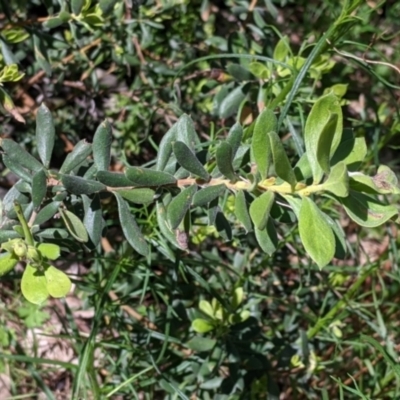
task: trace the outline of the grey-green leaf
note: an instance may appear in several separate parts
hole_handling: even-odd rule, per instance
[[[291,185],[292,189],[294,188],[297,182],[293,168],[292,168],[289,160],[282,143],[279,137],[276,132],[272,131],[269,134],[270,143],[273,161],[276,173],[278,177],[287,182]]]
[[[50,163],[51,157],[53,151],[55,139],[55,130],[54,123],[52,115],[50,111],[44,103],[42,103],[37,112],[36,119],[36,140],[38,153],[41,160],[46,168],[48,168]]]
[[[45,172],[42,168],[41,170],[35,173],[32,179],[32,197],[33,207],[36,208],[40,206],[42,202],[46,195],[47,189],[47,177]]]
[[[110,123],[105,119],[98,127],[95,133],[93,140],[92,146],[93,156],[94,162],[97,168],[97,171],[108,170],[110,163],[111,155],[112,133],[112,129]]]
[[[87,242],[89,238],[85,227],[81,220],[73,213],[71,211],[60,208],[59,211],[62,218],[69,232],[77,241],[82,242]]]
[[[197,185],[191,185],[181,191],[178,195],[173,198],[168,206],[167,211],[167,215],[169,223],[172,229],[177,229],[182,221],[192,202],[192,199],[197,190]]]
[[[167,210],[163,203],[160,201],[158,201],[156,206],[157,216],[157,223],[160,230],[163,236],[172,244],[177,248],[185,250],[186,248],[181,245],[177,240],[176,235],[176,230],[175,232],[167,225],[169,224],[167,218]]]
[[[71,9],[73,13],[77,16],[80,15],[82,8],[85,2],[84,0],[71,0]]]
[[[112,12],[114,7],[118,0],[99,0],[99,6],[102,11],[104,15],[106,15],[111,12]]]
[[[173,145],[173,150],[177,160],[180,165],[189,172],[197,176],[206,181],[210,180],[210,176],[198,159],[194,153],[185,143],[180,141],[176,141]]]
[[[176,184],[176,180],[173,175],[168,173],[145,168],[133,167],[128,167],[125,171],[125,175],[132,183],[137,186],[156,186],[172,185]]]
[[[219,185],[209,186],[201,189],[197,191],[193,197],[193,206],[200,206],[200,207],[204,206],[213,200],[219,197],[224,193],[226,189],[226,185],[222,184]]]
[[[17,162],[14,162],[16,161],[11,159],[5,154],[2,155],[2,160],[5,166],[12,172],[25,181],[30,183],[32,180],[32,176],[28,171],[28,170],[23,167]]]
[[[35,225],[40,225],[52,218],[58,211],[59,206],[61,202],[52,201],[52,202],[48,204],[40,210],[35,219],[34,224]]]
[[[152,202],[154,200],[155,192],[155,191],[149,188],[135,188],[133,189],[126,189],[118,190],[117,192],[125,199],[133,203],[138,204],[144,204]]]
[[[113,193],[117,200],[118,204],[119,216],[121,227],[125,237],[130,245],[141,255],[146,256],[149,254],[149,249],[146,241],[135,220],[129,208],[128,204],[119,194],[114,192]]]
[[[312,200],[307,197],[303,197],[299,215],[299,229],[300,237],[306,251],[321,269],[331,261],[335,253],[335,237],[331,227],[324,214]]]
[[[231,116],[237,112],[242,101],[246,98],[246,94],[243,91],[243,87],[239,86],[230,91],[228,95],[223,99],[219,107],[219,114],[221,118],[227,118]]]
[[[81,177],[69,175],[62,175],[61,180],[64,186],[68,192],[78,195],[84,194],[88,195],[94,193],[99,192],[107,188],[106,186],[99,182],[94,180],[86,179]]]
[[[22,167],[26,168],[31,171],[37,172],[43,168],[43,165],[36,159],[19,145],[11,139],[0,139],[0,145],[10,160],[15,163],[20,165]]]
[[[327,180],[323,183],[322,187],[326,190],[334,194],[339,197],[347,197],[349,192],[349,179],[347,170],[346,166],[344,162],[340,162],[332,167],[329,175]]]
[[[237,179],[233,167],[232,163],[233,153],[233,148],[229,143],[225,141],[226,142],[221,142],[216,151],[216,159],[218,168],[221,173],[226,177],[232,181],[236,181]]]
[[[243,190],[239,190],[236,194],[235,199],[235,214],[240,223],[241,223],[247,232],[253,231],[252,230],[252,224],[247,204],[245,197],[245,194]]]
[[[273,192],[267,191],[258,197],[251,203],[250,208],[250,215],[253,222],[255,226],[259,231],[265,229],[268,221],[270,211],[272,206],[274,202],[275,197]]]
[[[266,179],[272,158],[272,154],[269,136],[269,132],[276,132],[278,127],[278,122],[276,117],[272,110],[265,108],[257,118],[254,129],[251,147],[254,160],[257,166],[258,171],[260,174],[262,179]]]
[[[99,171],[96,176],[97,180],[103,184],[110,187],[129,187],[133,186],[133,183],[124,175],[126,174],[121,173],[106,171]]]
[[[91,240],[96,247],[99,244],[102,236],[103,224],[103,220],[100,199],[98,195],[96,195],[91,199],[84,195],[82,198],[84,202],[85,214],[83,222]]]
[[[64,162],[59,171],[59,172],[63,174],[67,174],[84,162],[91,153],[92,151],[92,144],[88,143],[83,139],[77,143],[72,151],[67,156]]]
[[[234,158],[239,147],[240,147],[243,136],[243,130],[242,126],[238,123],[236,123],[236,124],[232,126],[230,130],[226,139],[227,142],[231,145],[232,149],[232,158]]]

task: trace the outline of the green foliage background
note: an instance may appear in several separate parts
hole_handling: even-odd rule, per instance
[[[11,378],[10,396],[36,396],[42,391],[49,399],[64,398],[278,399],[399,398],[398,347],[398,303],[399,281],[396,226],[393,221],[374,230],[356,226],[329,197],[317,198],[318,209],[340,221],[348,254],[320,270],[303,247],[302,226],[284,220],[279,224],[277,249],[271,257],[260,250],[255,235],[247,234],[235,218],[235,198],[227,194],[219,204],[231,225],[218,231],[209,221],[210,216],[196,208],[192,214],[188,251],[174,248],[161,233],[159,216],[166,210],[159,206],[129,205],[132,213],[151,246],[151,255],[146,257],[133,251],[122,235],[116,201],[102,198],[108,241],[88,249],[70,238],[62,242],[62,260],[68,265],[79,263],[82,267],[70,273],[79,307],[73,310],[67,300],[52,300],[45,306],[32,306],[20,296],[21,269],[1,278],[0,370]],[[281,136],[290,165],[295,165],[304,151],[304,133],[312,105],[331,89],[341,99],[345,128],[352,129],[357,138],[365,138],[368,150],[360,166],[362,172],[373,177],[382,163],[398,172],[399,109],[397,104],[399,81],[397,41],[399,4],[395,2],[341,2],[342,7],[354,8],[353,15],[337,25],[341,10],[337,1],[210,1],[134,1],[3,1],[0,16],[2,61],[0,76],[2,137],[11,137],[37,158],[36,118],[40,104],[45,102],[53,117],[56,135],[51,167],[58,170],[75,144],[84,138],[92,143],[97,127],[108,117],[112,122],[111,169],[120,172],[124,166],[153,166],[163,136],[185,112],[190,115],[200,139],[204,157],[208,150],[218,161],[221,143],[237,122],[245,126],[244,138],[255,135],[257,118],[265,106],[277,111]],[[23,346],[22,331],[41,326],[52,315],[58,315],[63,327],[60,335],[74,352],[71,362],[49,361]],[[87,333],[77,325],[75,311],[94,310]],[[8,190],[17,181],[2,164],[2,187]],[[377,196],[384,203],[397,208],[398,195]],[[62,228],[62,220],[52,220],[47,227]],[[307,73],[301,77],[301,66],[312,61]],[[73,198],[69,205],[83,218]],[[312,51],[319,46],[319,54],[311,61]],[[331,31],[328,41],[320,39]],[[273,65],[272,59],[285,65]]]

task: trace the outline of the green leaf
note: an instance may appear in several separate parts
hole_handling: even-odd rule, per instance
[[[60,214],[69,232],[77,241],[82,242],[87,242],[89,238],[88,239],[88,234],[83,223],[75,214],[70,211],[59,208]]]
[[[87,195],[99,192],[106,189],[106,186],[99,182],[94,180],[86,179],[81,177],[69,175],[62,175],[61,180],[66,190],[71,193],[78,195],[86,194]]]
[[[198,318],[194,320],[191,325],[193,330],[197,332],[198,333],[206,333],[214,329],[214,326],[212,322],[199,318]]]
[[[257,241],[262,250],[266,253],[271,256],[276,250],[278,245],[278,240],[276,230],[274,225],[272,219],[268,219],[266,228],[262,229],[262,230],[255,228],[254,231]]]
[[[11,161],[31,171],[37,172],[42,169],[43,169],[43,165],[19,145],[10,139],[0,139],[0,145],[3,149],[6,154]]]
[[[55,129],[53,120],[52,115],[50,111],[43,102],[37,111],[36,118],[36,137],[37,149],[40,158],[46,168],[48,168],[50,163],[51,157],[53,151],[55,139]]]
[[[71,282],[69,278],[65,273],[51,265],[45,263],[44,268],[44,273],[48,292],[52,297],[57,298],[65,297],[69,292],[72,286]]]
[[[199,145],[199,139],[195,130],[194,124],[192,119],[186,114],[182,114],[182,115],[177,122],[176,125],[177,130],[176,135],[176,140],[185,143],[189,148],[193,150],[198,143]]]
[[[149,254],[149,249],[147,243],[138,226],[131,212],[127,203],[119,194],[114,192],[113,194],[116,198],[118,203],[119,217],[121,226],[125,237],[130,245],[141,255],[146,256]]]
[[[269,167],[272,159],[272,154],[269,136],[269,132],[276,132],[278,126],[276,117],[272,110],[265,108],[257,118],[255,123],[251,147],[254,160],[257,166],[257,169],[260,174],[262,179],[266,179],[268,174]]]
[[[226,241],[228,241],[232,240],[232,229],[229,222],[225,216],[221,211],[217,209],[216,212],[214,224],[217,230],[219,235]]]
[[[350,190],[348,197],[339,199],[345,210],[351,219],[357,223],[358,225],[371,228],[379,226],[398,214],[396,206],[392,205],[386,205],[381,203],[376,199],[370,196]]]
[[[37,248],[43,257],[44,257],[50,260],[55,260],[59,258],[60,256],[60,248],[58,245],[50,243],[40,243]]]
[[[312,177],[312,172],[309,161],[308,160],[307,153],[304,153],[300,158],[295,166],[294,170],[296,178],[299,181],[305,181]]]
[[[240,190],[236,192],[235,201],[235,214],[237,218],[243,226],[245,228],[246,232],[249,232],[253,230],[253,229],[250,216],[245,197],[245,194],[243,190]]]
[[[287,36],[283,36],[278,42],[275,47],[273,55],[273,57],[275,60],[283,62],[290,53],[290,49],[289,40]]]
[[[49,228],[44,230],[37,233],[36,235],[41,238],[44,239],[64,239],[68,238],[68,231],[64,229],[53,228]]]
[[[238,123],[236,123],[236,124],[232,126],[230,130],[226,139],[227,142],[231,145],[232,149],[232,158],[234,158],[238,149],[240,147],[243,136],[243,130],[242,126]]]
[[[222,175],[223,175],[232,181],[236,181],[237,179],[236,175],[234,171],[232,163],[233,155],[233,149],[231,145],[227,142],[221,142],[216,151],[216,160],[218,168]]]
[[[157,155],[156,170],[160,171],[164,170],[167,164],[170,159],[172,152],[172,144],[176,139],[178,129],[177,126],[178,122],[173,125],[163,137],[159,145],[158,153]]]
[[[295,174],[292,168],[289,160],[282,143],[279,137],[276,132],[272,131],[269,134],[270,143],[273,161],[275,169],[276,175],[283,180],[291,185],[293,190],[296,184],[297,184]]]
[[[227,66],[227,71],[235,80],[240,81],[244,81],[249,80],[252,78],[250,72],[245,68],[239,64],[232,63]]]
[[[47,287],[47,282],[44,273],[33,267],[29,264],[27,264],[21,280],[21,290],[24,297],[30,302],[34,304],[41,304],[48,298],[49,294]]]
[[[176,231],[172,231],[169,225],[167,218],[167,209],[161,201],[158,201],[156,206],[157,216],[157,223],[160,230],[163,236],[172,244],[179,249],[186,250],[187,246],[188,245],[184,245],[177,240]]]
[[[104,15],[106,15],[112,12],[114,8],[114,7],[118,0],[99,0],[99,6],[102,11]]]
[[[20,238],[23,236],[13,230],[10,230],[0,229],[0,243],[6,242],[7,241],[11,239]]]
[[[378,172],[375,176],[367,176],[360,172],[351,173],[350,180],[350,188],[355,191],[367,193],[372,194],[400,194],[400,189],[398,186],[398,181],[396,176],[392,170],[388,167],[382,165],[379,167]]]
[[[184,217],[186,213],[189,209],[192,202],[192,199],[197,190],[197,185],[195,184],[184,189],[176,196],[172,200],[168,206],[167,211],[167,216],[171,229],[177,229]]]
[[[335,238],[331,227],[324,214],[311,199],[307,197],[303,197],[299,215],[299,229],[300,237],[306,251],[319,267],[321,269],[331,261],[335,253]]]
[[[83,6],[85,2],[85,0],[71,0],[71,9],[73,13],[77,16],[80,15]]]
[[[211,303],[205,300],[201,300],[199,303],[199,308],[201,312],[213,319],[215,317],[215,313]]]
[[[177,181],[174,176],[168,173],[145,168],[133,167],[128,167],[125,171],[126,176],[134,185],[139,186],[154,186],[175,185]]]
[[[246,97],[246,95],[243,91],[243,86],[239,86],[232,90],[222,101],[219,107],[219,116],[222,118],[228,118],[237,112],[242,102]]]
[[[107,186],[112,187],[129,187],[133,186],[133,184],[125,175],[125,174],[113,172],[105,171],[98,171],[96,176],[97,180]]]
[[[192,350],[198,352],[207,352],[213,349],[217,342],[216,339],[204,338],[205,337],[195,336],[194,337],[190,339],[190,341],[186,343],[186,346]]]
[[[62,19],[58,17],[54,17],[46,20],[43,24],[44,27],[51,29],[56,28],[63,24],[64,23],[63,19]]]
[[[250,208],[250,215],[255,227],[260,230],[265,229],[268,221],[270,211],[275,199],[274,192],[268,191],[258,197],[251,203]]]
[[[330,170],[331,146],[336,132],[336,128],[338,121],[338,114],[332,113],[329,118],[320,135],[318,140],[317,151],[317,159],[320,166],[325,173],[328,174]]]
[[[59,171],[62,174],[67,174],[84,162],[91,153],[92,151],[92,144],[88,143],[83,139],[77,143],[71,153],[68,154],[61,167]]]
[[[32,179],[32,197],[33,207],[36,208],[40,206],[47,193],[47,177],[45,172],[42,168],[41,170],[35,173]]]
[[[321,186],[326,190],[334,194],[339,197],[347,197],[349,192],[349,179],[346,166],[344,162],[340,162],[334,166],[331,170],[327,180]]]
[[[331,165],[334,165],[342,160],[346,164],[349,171],[357,171],[362,162],[364,161],[367,154],[367,148],[364,136],[355,138],[352,131],[346,128],[343,132],[342,140],[333,156],[331,161]]]
[[[193,197],[193,206],[201,207],[204,206],[209,203],[213,200],[221,196],[227,190],[226,185],[222,184],[219,185],[209,186],[201,189],[197,191]]]
[[[40,225],[46,222],[52,218],[58,211],[60,204],[60,202],[55,202],[53,201],[41,209],[37,215],[34,222],[34,225]]]
[[[2,155],[2,160],[5,166],[12,172],[25,181],[30,183],[32,180],[32,175],[23,167],[17,162],[16,162],[9,157],[5,154]]]
[[[108,170],[110,164],[111,154],[112,135],[112,131],[110,123],[106,120],[100,124],[95,133],[92,144],[93,158],[98,171]]]
[[[19,260],[17,256],[14,253],[6,252],[2,254],[0,254],[0,276],[1,276],[7,273],[13,269],[17,264]]]
[[[136,188],[134,189],[118,190],[118,193],[125,199],[133,203],[138,204],[144,204],[152,202],[154,200],[155,192],[154,190],[147,188]]]
[[[85,227],[92,242],[96,246],[100,243],[102,235],[103,227],[103,219],[100,199],[99,195],[95,195],[92,200],[86,196],[82,196],[84,204],[85,214],[83,222]]]
[[[180,165],[189,172],[199,177],[205,181],[208,181],[210,178],[210,176],[198,159],[194,153],[185,143],[180,141],[176,141],[173,145],[173,150],[177,160]]]
[[[51,76],[52,69],[48,59],[47,51],[42,39],[36,34],[32,34],[33,38],[34,52],[36,60],[40,66],[46,73],[46,75]]]
[[[317,100],[311,110],[306,122],[304,137],[306,151],[310,166],[313,173],[314,183],[318,184],[321,180],[324,173],[319,161],[319,157],[325,167],[326,159],[330,159],[338,147],[341,140],[343,120],[342,112],[339,99],[332,93],[330,93]],[[330,136],[330,143],[324,144],[324,139],[320,136]],[[332,117],[335,113],[338,117],[333,131],[333,123],[337,117]]]

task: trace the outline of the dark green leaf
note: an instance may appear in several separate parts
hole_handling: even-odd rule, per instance
[[[99,5],[104,15],[106,15],[113,11],[114,7],[118,0],[99,0]]]
[[[71,9],[73,13],[77,16],[81,13],[82,8],[85,2],[85,0],[71,0]]]
[[[171,174],[164,172],[150,169],[135,167],[126,168],[125,173],[126,177],[136,186],[157,186],[172,185],[176,184],[176,179]]]
[[[88,239],[88,234],[84,225],[80,219],[74,214],[71,211],[60,208],[59,211],[62,218],[69,232],[77,241],[82,242],[87,242],[89,238]]]
[[[21,166],[19,163],[12,160],[6,155],[4,155],[6,154],[2,155],[2,160],[5,166],[12,172],[25,181],[30,183],[32,180],[32,176],[28,171],[28,170]]]
[[[31,171],[37,172],[43,168],[42,164],[19,145],[10,139],[1,139],[0,144],[10,161],[15,162],[13,163],[18,164],[22,167],[26,168]]]
[[[252,202],[250,206],[250,215],[255,227],[259,230],[262,230],[266,228],[269,217],[270,211],[275,199],[274,192],[268,191],[261,195]]]
[[[235,214],[237,218],[243,226],[247,232],[249,232],[253,230],[250,216],[245,197],[245,194],[243,190],[240,190],[236,192],[235,201]]]
[[[41,160],[46,168],[48,168],[50,163],[51,157],[53,151],[55,138],[55,129],[53,120],[52,115],[50,111],[43,102],[37,111],[36,120],[36,135],[37,149]]]
[[[172,144],[176,139],[178,129],[177,128],[177,123],[175,123],[168,131],[163,137],[159,145],[157,157],[156,170],[160,171],[164,170],[169,161],[172,154]]]
[[[234,63],[227,65],[227,71],[235,80],[239,81],[243,81],[250,80],[252,77],[250,72],[245,68],[239,64],[232,64]]]
[[[211,350],[215,346],[217,342],[216,339],[204,338],[205,337],[196,336],[192,338],[191,338],[189,342],[186,343],[186,346],[191,349],[198,352],[207,352]]]
[[[173,145],[173,150],[175,155],[178,162],[184,169],[206,181],[210,180],[210,176],[203,166],[197,158],[193,151],[184,143],[180,141],[176,141]]]
[[[66,174],[70,172],[75,168],[85,161],[92,151],[92,144],[88,143],[83,139],[77,143],[71,153],[68,154],[64,162],[59,171],[61,174]]]
[[[211,186],[209,186],[201,189],[197,191],[193,197],[193,206],[197,206],[201,207],[207,204],[213,200],[219,197],[224,193],[226,189],[226,185],[222,184],[219,185]]]
[[[59,205],[60,207],[60,202],[54,201],[52,201],[52,202],[48,204],[40,210],[35,219],[34,224],[36,225],[40,225],[46,222],[52,218],[58,211]]]
[[[232,126],[226,139],[227,142],[231,145],[232,149],[232,157],[234,158],[239,147],[240,147],[243,135],[243,130],[242,126],[238,123],[236,123],[236,124]]]
[[[125,237],[130,245],[141,255],[146,256],[149,254],[149,249],[147,243],[138,226],[131,212],[127,203],[119,194],[114,192],[113,193],[117,200],[118,204],[119,216],[121,227]]]
[[[279,137],[276,132],[272,131],[269,134],[271,149],[276,175],[286,182],[288,182],[293,190],[297,182],[296,181],[295,173],[292,168],[289,160],[282,143]]]
[[[325,215],[309,197],[303,197],[299,215],[299,229],[300,237],[306,251],[310,256],[318,265],[321,269],[331,261],[335,253],[335,238],[331,227]]]
[[[261,175],[261,179],[266,179],[268,174],[269,167],[272,159],[272,155],[269,134],[271,132],[276,132],[277,128],[277,118],[271,109],[265,108],[257,118],[254,129],[251,147],[254,160],[257,166],[258,171]]]
[[[82,198],[84,203],[85,213],[83,223],[93,244],[96,246],[99,244],[102,236],[103,226],[104,221],[103,221],[101,205],[99,196],[96,195],[91,199],[84,195]]]
[[[106,189],[106,186],[99,182],[94,180],[91,180],[76,176],[68,175],[62,175],[61,180],[66,190],[71,193],[78,195],[84,194],[88,195],[94,193],[99,192]]]
[[[226,177],[232,181],[236,181],[237,178],[234,172],[232,163],[233,155],[233,150],[231,145],[227,142],[221,142],[216,151],[216,159],[218,168],[221,173]]]
[[[219,234],[225,241],[229,241],[232,240],[232,229],[229,222],[225,216],[221,211],[217,211],[214,224]]]
[[[46,20],[43,24],[46,27],[50,29],[52,29],[58,27],[64,23],[64,22],[61,18],[57,17],[53,17]]]
[[[358,224],[362,226],[371,228],[379,226],[398,214],[397,206],[383,204],[376,199],[370,196],[350,190],[348,197],[339,199],[339,200],[345,209],[350,218]]]
[[[32,186],[30,184],[23,180],[19,180],[14,186],[18,191],[22,193],[26,193],[30,194],[32,190]]]
[[[42,168],[41,170],[35,173],[32,179],[32,197],[33,207],[35,208],[39,207],[46,195],[47,189],[47,177],[45,172]]]
[[[96,177],[99,182],[100,182],[107,186],[112,187],[129,187],[133,186],[133,183],[122,173],[113,172],[105,171],[98,171]]]
[[[97,168],[97,171],[108,170],[110,164],[111,154],[112,135],[112,131],[110,123],[106,120],[100,124],[95,133],[93,140],[92,147],[94,162]]]
[[[13,230],[10,230],[0,229],[0,243],[2,243],[12,239],[19,238],[23,236]]]
[[[117,192],[125,199],[133,203],[140,204],[144,204],[152,202],[154,200],[155,192],[154,190],[147,188],[137,188],[133,189],[119,190]]]
[[[52,70],[51,65],[48,60],[48,57],[46,47],[42,40],[38,35],[34,34],[33,35],[34,52],[36,60],[40,66],[46,73],[49,77],[51,74]]]
[[[197,185],[193,185],[189,186],[181,191],[178,195],[174,197],[168,206],[167,211],[167,216],[171,229],[177,229],[184,217],[186,213],[189,209],[192,202],[192,199],[197,190]]]

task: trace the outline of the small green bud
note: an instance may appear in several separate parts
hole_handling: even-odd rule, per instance
[[[41,262],[41,256],[39,251],[33,246],[28,246],[27,253],[27,255],[26,255],[28,259],[35,263],[37,263]]]
[[[19,240],[19,241],[14,243],[13,250],[14,254],[18,257],[21,258],[25,257],[27,253],[27,246],[23,240]]]

